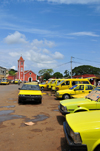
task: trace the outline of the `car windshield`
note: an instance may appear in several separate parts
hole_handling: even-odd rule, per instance
[[[68,88],[72,90],[73,89],[78,86],[76,85],[72,86],[74,87]]]
[[[61,84],[61,83],[65,81],[63,80],[57,84],[57,86]]]
[[[21,89],[22,90],[40,90],[39,85],[34,85],[24,84]]]
[[[2,82],[7,82],[7,80],[6,79],[2,79]]]
[[[100,87],[96,87],[93,91],[100,91]]]
[[[47,82],[49,83],[48,84],[52,81],[51,80]]]
[[[55,84],[53,83],[57,80],[52,81],[52,84]]]
[[[43,83],[39,83],[42,84],[46,84],[46,82],[41,82]]]

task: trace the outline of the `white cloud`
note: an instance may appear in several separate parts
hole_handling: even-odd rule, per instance
[[[55,59],[63,59],[64,58],[64,54],[63,56],[60,52],[55,52],[53,56]]]
[[[66,34],[68,35],[79,36],[87,36],[98,37],[100,36],[92,32],[77,32],[73,33]]]
[[[36,39],[34,39],[31,44],[32,45],[39,47],[43,47],[47,46],[47,47],[51,48],[55,46],[55,43],[51,41],[43,40],[45,41],[41,40],[40,41]]]
[[[9,69],[13,69],[16,70],[16,66],[13,66]]]
[[[55,46],[55,43],[50,41],[45,40],[44,43],[44,45],[50,47],[51,48]]]
[[[43,49],[43,53],[45,53],[49,54],[50,53],[49,50],[45,49]]]
[[[53,63],[56,61],[54,60],[53,60],[51,56],[43,54],[43,53],[38,52],[31,50],[27,52],[26,51],[26,55],[27,59],[33,61],[35,63],[47,64],[47,63],[51,64],[49,63]]]
[[[25,39],[25,35],[22,34],[17,31],[13,34],[11,34],[7,36],[4,40],[5,43],[10,44],[14,44],[23,43],[27,43],[27,41]]]
[[[19,53],[17,52],[9,52],[9,54],[12,58],[13,57],[19,56]]]

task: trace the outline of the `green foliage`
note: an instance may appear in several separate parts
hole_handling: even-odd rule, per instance
[[[51,75],[53,73],[53,69],[43,69],[41,70],[37,73],[41,76],[42,76],[47,73]]]
[[[65,73],[64,77],[70,77],[70,74],[68,70],[65,70],[64,75]]]
[[[59,72],[55,72],[53,75],[53,77],[58,78],[62,78],[63,76],[63,74]]]
[[[10,73],[8,74],[13,76],[17,74],[16,73],[17,71],[13,69],[10,69],[8,73]]]
[[[95,74],[100,75],[100,68],[95,67],[88,65],[84,65],[76,67],[72,70],[72,74],[73,76],[77,75],[90,74]]]
[[[43,79],[49,80],[47,79],[51,78],[51,75],[48,73],[44,73],[43,75]]]

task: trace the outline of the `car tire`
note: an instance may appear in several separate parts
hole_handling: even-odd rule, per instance
[[[69,99],[71,97],[67,94],[63,95],[63,97],[64,101],[65,99]]]
[[[93,151],[100,151],[100,146],[99,146]]]
[[[40,99],[38,102],[41,104],[42,100]]]
[[[18,100],[18,104],[21,104],[21,100],[19,98]]]

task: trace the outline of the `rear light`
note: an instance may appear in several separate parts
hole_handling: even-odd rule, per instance
[[[56,90],[59,90],[59,87],[57,87]]]

